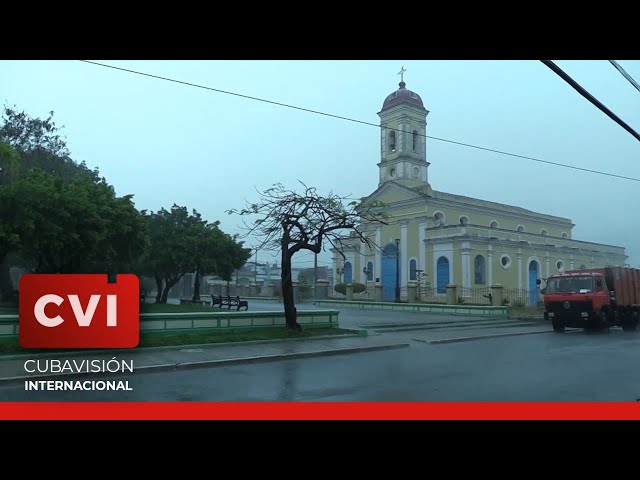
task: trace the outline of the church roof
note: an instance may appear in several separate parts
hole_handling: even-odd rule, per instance
[[[570,219],[542,213],[511,205],[494,202],[466,196],[437,191],[433,190],[426,185],[417,187],[409,187],[395,181],[389,181],[380,186],[364,199],[369,199],[375,197],[380,191],[391,186],[410,192],[423,198],[428,202],[429,198],[445,202],[460,203],[473,205],[497,211],[516,213],[532,216],[557,222],[569,224],[573,225]]]
[[[416,93],[410,90],[406,89],[406,83],[402,80],[399,84],[399,89],[386,97],[383,104],[381,112],[401,104],[406,104],[414,106],[426,111],[426,109],[420,96]]]
[[[530,210],[521,207],[484,200],[466,196],[437,191],[433,190],[433,198],[445,201],[450,201],[466,203],[471,203],[476,205],[499,210],[506,210],[529,215],[540,216],[551,218],[565,222],[571,223],[571,220],[563,217],[559,217]]]

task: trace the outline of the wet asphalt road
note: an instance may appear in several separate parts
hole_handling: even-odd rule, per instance
[[[0,400],[9,401],[249,401],[633,401],[640,397],[640,333],[625,333],[615,329],[609,334],[589,334],[579,331],[563,334],[543,334],[478,340],[467,342],[435,345],[415,342],[405,349],[266,363],[142,374],[116,378],[129,381],[133,392],[24,392],[24,384],[0,385]]]

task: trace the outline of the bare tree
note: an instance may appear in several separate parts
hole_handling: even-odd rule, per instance
[[[250,223],[244,222],[247,229],[246,235],[256,235],[263,239],[258,248],[281,249],[281,267],[282,293],[287,328],[298,332],[303,330],[297,321],[297,312],[295,307],[291,268],[293,255],[302,250],[306,250],[319,254],[323,249],[323,243],[327,242],[342,254],[343,248],[363,242],[372,249],[380,249],[366,234],[363,227],[372,223],[385,223],[387,217],[383,203],[376,201],[367,203],[354,201],[331,192],[326,196],[319,195],[314,187],[309,187],[300,181],[302,188],[301,193],[286,188],[279,182],[263,192],[258,192],[260,198],[257,203],[247,202],[246,208],[228,210],[227,213],[245,216],[259,216],[256,220]]]

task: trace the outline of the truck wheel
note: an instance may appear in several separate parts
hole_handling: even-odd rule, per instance
[[[638,313],[634,312],[633,314],[628,314],[624,320],[623,319],[622,325],[623,331],[628,332],[638,331]]]
[[[565,331],[565,327],[564,323],[558,320],[554,319],[552,320],[552,324],[554,332],[563,332]]]
[[[609,333],[610,331],[610,323],[606,312],[603,311],[599,313],[598,320],[598,324],[597,326],[598,330],[604,333]]]

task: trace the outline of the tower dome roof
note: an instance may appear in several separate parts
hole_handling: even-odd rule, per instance
[[[403,104],[411,105],[420,109],[426,110],[420,96],[416,93],[410,90],[406,89],[406,83],[402,80],[399,84],[399,89],[387,96],[384,101],[381,111],[387,110],[398,105]]]

